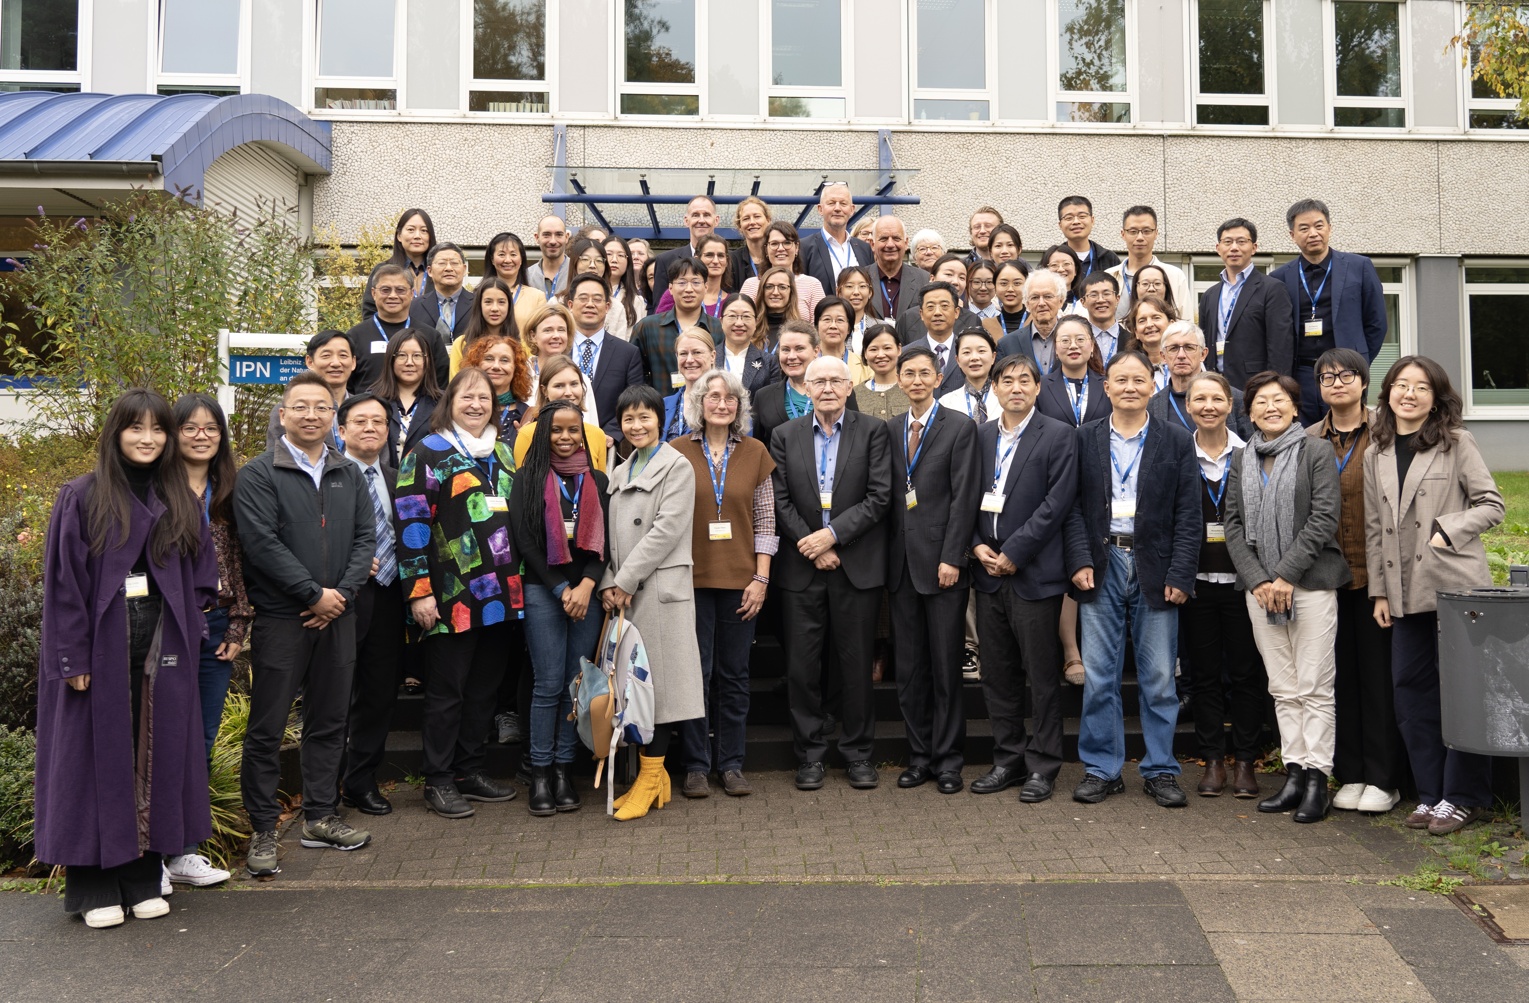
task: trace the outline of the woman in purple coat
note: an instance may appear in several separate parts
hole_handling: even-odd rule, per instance
[[[118,926],[127,907],[141,920],[163,916],[170,910],[161,895],[161,857],[202,841],[211,833],[206,754],[203,743],[198,681],[199,652],[206,625],[202,611],[217,602],[216,556],[207,528],[176,451],[171,409],[165,399],[149,390],[129,390],[116,400],[104,424],[94,471],[63,486],[54,506],[47,535],[38,705],[35,844],[39,860],[66,867],[65,912],[82,913],[89,927]]]

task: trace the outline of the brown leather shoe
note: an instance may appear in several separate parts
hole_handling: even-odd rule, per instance
[[[1235,760],[1232,783],[1234,797],[1244,799],[1259,797],[1260,792],[1253,761]]]
[[[1226,781],[1226,772],[1224,758],[1214,758],[1207,761],[1203,776],[1197,787],[1197,793],[1203,797],[1216,797],[1222,795]]]

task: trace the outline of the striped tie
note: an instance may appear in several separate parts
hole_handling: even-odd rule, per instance
[[[387,509],[383,503],[376,484],[377,468],[368,466],[365,471],[367,485],[373,506],[376,529],[376,546],[375,555],[378,562],[378,569],[374,577],[379,584],[385,586],[393,584],[397,575],[397,568],[393,527]]]

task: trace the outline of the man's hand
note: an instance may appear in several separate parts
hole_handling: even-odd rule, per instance
[[[830,529],[824,528],[808,535],[800,540],[798,544],[799,552],[809,560],[816,561],[820,555],[836,546],[837,541]]]
[[[827,571],[835,570],[840,567],[840,558],[835,550],[830,549],[818,556],[814,561],[814,565],[818,570]]]
[[[937,583],[940,589],[949,589],[957,583],[961,570],[955,566],[941,562],[937,569]]]
[[[346,606],[343,596],[335,589],[325,588],[316,602],[305,611],[306,615],[303,620],[304,626],[313,629],[321,629],[345,612]]]
[[[1094,570],[1091,565],[1080,569],[1072,576],[1072,581],[1075,587],[1084,591],[1092,590],[1095,586],[1094,579]]]
[[[1170,586],[1165,586],[1165,590],[1164,595],[1167,602],[1174,605],[1181,605],[1186,602],[1189,597],[1187,593],[1177,588]]]

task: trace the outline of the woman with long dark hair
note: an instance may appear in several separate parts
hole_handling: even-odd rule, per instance
[[[1048,246],[1042,253],[1038,267],[1052,271],[1062,276],[1067,285],[1067,290],[1060,313],[1081,313],[1081,281],[1083,277],[1083,265],[1075,253],[1066,243]]]
[[[462,360],[475,341],[486,335],[497,335],[520,339],[520,327],[514,308],[514,290],[504,280],[497,277],[485,277],[475,291],[471,311],[463,334],[452,342],[448,350],[451,376],[455,376],[462,367]]]
[[[407,327],[391,336],[385,353],[382,373],[369,390],[388,407],[389,454],[394,467],[400,464],[404,455],[428,433],[430,417],[441,393],[432,356],[433,339],[420,337]]]
[[[527,263],[523,241],[516,234],[506,231],[492,237],[484,253],[483,279],[497,278],[504,282],[510,291],[511,306],[518,328],[523,331],[527,328],[530,320],[547,302],[543,292],[527,284]]]
[[[810,322],[815,304],[827,294],[820,282],[814,277],[803,273],[800,255],[800,237],[795,227],[787,221],[773,221],[765,229],[765,249],[769,267],[784,268],[793,279],[798,313],[802,320]],[[766,268],[761,266],[759,275],[747,278],[738,291],[750,297],[762,311],[763,305],[759,290]]]
[[[408,276],[415,300],[434,289],[427,271],[427,254],[437,242],[436,232],[429,214],[422,208],[409,208],[402,213],[396,225],[391,254],[388,259],[377,266],[392,264],[402,267]],[[375,269],[368,277],[362,300],[362,322],[376,314],[376,305],[371,292]]]
[[[608,279],[613,307],[619,307],[623,314],[629,331],[636,327],[636,322],[648,314],[645,298],[638,288],[636,270],[632,265],[630,248],[625,239],[615,235],[605,237],[604,248],[608,266]]]
[[[205,609],[217,604],[217,559],[201,503],[192,493],[179,455],[172,411],[163,396],[138,388],[120,395],[105,419],[93,471],[63,486],[52,510],[46,541],[39,683],[35,797],[35,843],[38,860],[66,867],[64,906],[94,928],[121,925],[127,908],[140,920],[164,916],[162,856],[179,854],[212,835],[198,675]]]
[[[853,310],[849,343],[857,354],[863,354],[866,329],[882,320],[881,312],[875,301],[873,279],[867,267],[855,265],[840,270],[834,295],[848,303]]]

